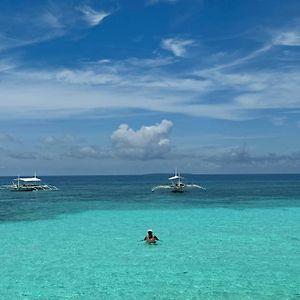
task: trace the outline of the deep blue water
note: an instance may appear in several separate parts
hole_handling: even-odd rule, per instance
[[[154,175],[136,176],[47,176],[42,178],[44,182],[58,187],[60,191],[20,193],[4,190],[0,190],[0,222],[10,221],[31,220],[51,218],[64,213],[80,212],[85,210],[114,209],[134,209],[171,208],[175,209],[225,207],[231,209],[240,209],[262,207],[300,207],[300,175],[186,175],[188,183],[196,183],[208,188],[206,192],[195,190],[181,194],[171,193],[167,191],[157,191],[151,194],[151,188],[156,185],[167,183],[168,174],[152,174]],[[1,184],[10,184],[13,178],[7,177],[1,177]]]

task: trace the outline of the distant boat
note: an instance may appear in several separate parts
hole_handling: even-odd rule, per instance
[[[15,179],[14,179],[12,184],[10,187],[12,191],[37,191],[54,190],[58,190],[58,188],[54,186],[45,184],[43,184],[40,178],[37,178],[36,173],[34,177],[19,177]]]
[[[176,169],[174,176],[168,178],[171,182],[171,184],[169,185],[160,185],[153,188],[152,187],[152,192],[153,192],[160,189],[169,189],[173,192],[184,192],[184,190],[193,188],[197,188],[202,190],[206,190],[205,188],[195,184],[186,184],[181,180],[185,178],[181,176],[180,177],[180,173],[177,174],[177,170]]]

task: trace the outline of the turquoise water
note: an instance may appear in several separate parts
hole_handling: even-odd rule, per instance
[[[163,182],[166,176],[156,176],[104,177],[49,177],[44,180],[59,187],[61,191],[21,193],[0,190],[0,234],[1,238],[0,257],[1,262],[0,283],[0,299],[219,299],[300,299],[300,175],[273,176],[187,176],[190,181],[204,185],[209,189],[205,192],[199,191],[181,194],[162,193],[151,193],[151,186]],[[161,241],[158,245],[150,246],[137,241],[143,238],[148,228],[152,228]],[[9,182],[9,178],[2,178],[3,183]]]

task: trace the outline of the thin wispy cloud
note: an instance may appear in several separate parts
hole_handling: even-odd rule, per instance
[[[20,80],[26,79],[28,87],[38,81],[42,83],[39,87],[34,89],[20,86],[16,89],[11,89],[4,84],[2,92],[10,102],[9,107],[5,104],[2,111],[7,110],[10,106],[14,114],[18,114],[16,99],[23,99],[27,104],[29,115],[40,115],[43,111],[51,118],[52,112],[56,117],[60,115],[72,115],[97,109],[116,108],[136,108],[148,110],[224,119],[236,120],[251,119],[256,116],[251,112],[257,109],[296,108],[299,104],[297,98],[298,89],[297,72],[261,71],[253,73],[238,71],[234,71],[234,67],[242,65],[246,62],[252,61],[272,48],[274,44],[269,44],[245,56],[219,66],[190,73],[185,72],[184,76],[177,74],[151,72],[145,67],[154,66],[161,67],[175,62],[169,58],[154,58],[142,59],[132,58],[117,62],[107,60],[103,63],[89,64],[78,69],[71,69],[44,71],[27,70],[15,73],[16,77]],[[210,94],[225,90],[234,93],[230,102],[217,104],[205,100]],[[175,45],[175,54],[183,56],[182,43],[170,43],[168,45]],[[35,100],[39,94],[48,96],[49,100],[42,104]],[[89,86],[89,90],[81,90],[80,85]],[[284,94],[289,96],[287,102]],[[144,66],[146,71],[141,71]],[[25,109],[22,114],[27,114]],[[184,92],[184,98],[180,95]]]
[[[98,146],[92,145],[81,145],[77,146],[74,146],[70,147],[68,151],[61,154],[61,157],[73,159],[75,158],[78,159],[84,159],[82,160],[90,159],[97,160],[104,159],[113,158],[113,156],[110,150],[102,148]]]
[[[128,109],[132,108],[197,116],[203,116],[211,118],[235,120],[246,120],[256,118],[254,110],[277,109],[292,109],[300,107],[300,103],[298,98],[300,73],[296,70],[284,71],[263,70],[252,72],[247,72],[223,69],[207,70],[183,74],[173,74],[153,72],[129,65],[115,65],[108,62],[107,68],[89,65],[83,69],[52,70],[43,72],[30,70],[22,71],[12,71],[2,84],[2,94],[8,102],[0,104],[3,119],[7,115],[18,117],[23,116],[56,118],[67,116],[89,113],[96,109]],[[219,98],[225,91],[231,93],[231,98],[225,103],[216,103],[207,99],[220,93]],[[40,101],[41,96],[45,101]],[[18,108],[22,106],[22,111]]]
[[[30,12],[30,16],[28,13],[24,12],[17,14],[15,11],[12,20],[15,20],[14,25],[11,30],[4,30],[3,25],[0,31],[0,51],[11,49],[18,48],[43,42],[65,35],[71,25],[67,18],[64,19],[62,14],[58,11],[40,7]],[[5,23],[6,17],[2,15],[2,22]],[[7,20],[7,22],[11,22],[11,20]]]
[[[97,11],[88,6],[82,6],[84,7],[79,7],[78,10],[83,13],[84,17],[84,18],[89,25],[92,26],[96,26],[101,23],[104,19],[105,18],[111,14],[111,13],[103,11]]]
[[[218,70],[235,67],[242,65],[246,63],[250,63],[262,55],[266,54],[270,51],[276,46],[289,46],[293,47],[296,46],[300,46],[300,32],[296,31],[281,31],[270,34],[272,35],[266,43],[261,47],[253,51],[246,55],[233,59],[229,62],[220,64],[209,69],[212,70]]]
[[[181,57],[182,57],[186,56],[187,52],[187,48],[195,43],[195,41],[190,39],[169,38],[162,40],[161,45],[161,47],[164,49],[172,52],[174,56]]]
[[[0,59],[0,73],[2,72],[6,72],[15,68],[16,66],[16,65],[12,59]]]
[[[130,58],[124,61],[124,64],[128,66],[130,65],[134,67],[147,68],[154,68],[166,66],[170,65],[174,63],[175,63],[175,58],[167,56],[168,57],[164,57],[144,58],[145,59],[138,58]]]
[[[81,140],[77,138],[72,135],[68,134],[61,136],[56,136],[50,135],[42,137],[39,139],[39,143],[47,147],[52,146],[59,147],[67,145],[76,145],[82,142]]]
[[[58,29],[63,29],[66,25],[65,23],[64,25],[62,18],[61,20],[61,16],[55,15],[52,12],[48,11],[47,12],[41,15],[39,19],[43,27],[44,26],[51,28]]]
[[[56,80],[74,84],[79,84],[98,85],[112,83],[116,83],[120,81],[120,77],[116,74],[110,73],[106,73],[96,72],[92,70],[81,70],[75,71],[66,69],[58,72],[52,75],[54,75]]]
[[[75,7],[72,5],[61,4],[57,3],[52,5],[40,5],[31,11],[26,11],[19,13],[13,12],[11,19],[7,19],[7,23],[15,20],[13,28],[15,30],[6,30],[0,29],[0,51],[17,48],[40,43],[72,34],[78,30],[85,27],[87,28],[99,25],[103,20],[105,18],[111,14],[102,10],[98,11],[89,6],[84,5],[79,7]],[[2,16],[2,23],[5,23],[6,16]]]
[[[274,45],[272,42],[270,42],[258,49],[253,51],[246,55],[233,59],[231,59],[231,61],[225,63],[221,63],[210,68],[204,71],[211,71],[220,70],[228,68],[232,68],[237,67],[246,63],[250,62],[254,60],[261,55],[265,54],[266,53],[271,50]]]
[[[15,138],[11,135],[6,133],[0,132],[0,143],[5,143],[10,142],[8,143],[13,143],[17,142]]]
[[[12,152],[7,154],[8,157],[11,158],[18,160],[36,160],[40,158],[41,158],[37,153],[33,152]]]
[[[287,31],[289,32],[284,32],[280,33],[274,37],[273,42],[274,45],[289,46],[300,46],[300,32],[298,31]]]
[[[274,124],[276,126],[282,126],[286,124],[288,118],[285,116],[274,116],[276,117],[272,117],[271,121],[273,125]]]

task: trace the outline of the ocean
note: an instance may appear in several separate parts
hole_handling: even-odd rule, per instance
[[[167,182],[167,174],[137,176],[61,176],[41,177],[45,182],[58,187],[59,191],[13,192],[4,189],[0,189],[0,299],[240,299],[300,299],[300,175],[186,175],[186,181],[207,187],[207,191],[195,190],[184,193],[171,193],[167,191],[150,192],[153,186]],[[148,245],[141,241],[150,227],[160,239],[156,245]],[[1,177],[0,185],[10,183],[11,178]]]

